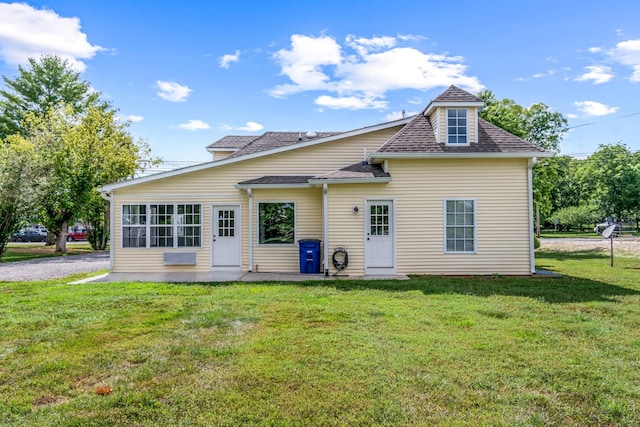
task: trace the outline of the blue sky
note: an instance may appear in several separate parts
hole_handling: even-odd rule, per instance
[[[227,134],[259,134],[268,130],[309,131],[343,131],[399,118],[402,110],[416,114],[451,83],[473,93],[487,87],[499,98],[510,98],[524,106],[541,101],[567,117],[572,128],[560,146],[562,154],[590,154],[601,144],[621,141],[637,151],[640,147],[640,1],[597,2],[593,1],[555,1],[429,2],[353,1],[201,2],[32,0],[25,3],[0,2],[0,74],[13,78],[27,58],[53,53],[68,59],[94,87],[117,108],[123,120],[130,120],[132,136],[149,140],[154,154],[177,166],[210,160],[205,146]]]

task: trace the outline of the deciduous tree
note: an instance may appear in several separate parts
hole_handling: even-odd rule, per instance
[[[23,120],[29,112],[37,116],[45,114],[49,109],[60,104],[70,106],[74,113],[79,113],[85,111],[90,107],[108,108],[108,104],[100,99],[100,93],[93,90],[88,82],[81,79],[80,74],[73,69],[68,61],[56,56],[46,55],[37,60],[30,57],[27,67],[19,66],[19,75],[14,78],[3,76],[6,89],[0,90],[0,140],[11,134],[23,133]]]
[[[104,224],[97,219],[103,220],[109,216],[100,213],[100,207],[105,210],[105,202],[98,203],[96,187],[131,176],[151,160],[148,147],[145,142],[134,143],[127,129],[127,125],[117,121],[113,111],[91,107],[84,113],[75,113],[72,107],[63,108],[59,106],[51,109],[44,115],[29,114],[25,121],[25,139],[32,144],[43,160],[42,173],[48,177],[46,184],[38,188],[38,203],[41,221],[56,237],[56,252],[66,252],[66,235],[68,222],[72,219],[89,215],[92,229],[96,226],[96,232],[89,231],[89,240],[101,249],[105,247],[97,241],[106,241],[106,237],[93,238]]]
[[[527,108],[523,107],[510,99],[497,100],[491,90],[484,90],[477,95],[484,100],[485,105],[480,112],[480,117],[546,150],[557,153],[561,139],[567,130],[568,121],[561,113],[552,111],[548,106],[542,103],[536,103]],[[539,163],[534,167],[533,192],[535,205],[542,214],[548,214],[552,211],[551,190],[557,177],[557,171],[550,167],[550,162],[544,161]]]
[[[617,143],[606,145],[600,145],[598,150],[586,160],[582,178],[583,186],[593,189],[592,199],[594,203],[598,205],[600,212],[607,216],[612,216],[619,219],[627,217],[637,218],[640,211],[640,154],[632,152],[625,144]]]
[[[19,138],[9,143],[0,143],[0,259],[6,248],[6,244],[11,233],[15,231],[33,207],[37,188],[44,183],[47,177],[39,173],[40,167],[40,161],[32,145]]]

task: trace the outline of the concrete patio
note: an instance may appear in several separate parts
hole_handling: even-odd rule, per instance
[[[378,275],[356,276],[347,275],[327,276],[320,274],[276,273],[258,272],[219,272],[197,273],[177,273],[109,273],[105,275],[97,276],[83,280],[83,282],[169,282],[192,283],[229,282],[261,282],[265,281],[288,282],[294,282],[324,280],[408,280],[408,276],[404,275]]]

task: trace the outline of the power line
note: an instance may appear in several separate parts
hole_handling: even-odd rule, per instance
[[[633,116],[640,115],[640,112],[636,112],[629,114],[625,115],[597,121],[594,121],[570,127],[567,128],[567,130],[573,129],[581,127],[593,125],[609,121],[616,120],[624,118],[632,117]]]

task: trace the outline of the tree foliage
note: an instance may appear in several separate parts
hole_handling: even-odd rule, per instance
[[[27,67],[20,66],[18,76],[14,78],[3,77],[7,89],[0,90],[0,139],[12,134],[23,133],[23,122],[28,113],[38,116],[45,114],[50,108],[60,105],[65,105],[70,107],[75,114],[85,111],[90,107],[108,108],[108,104],[100,99],[100,94],[92,89],[89,83],[81,79],[80,74],[73,70],[69,62],[56,56],[46,55],[37,60],[30,58]]]
[[[96,187],[130,176],[149,159],[149,150],[144,143],[138,144],[134,143],[127,130],[127,125],[117,122],[113,111],[91,107],[84,113],[75,113],[72,107],[59,107],[52,108],[44,115],[28,114],[24,122],[25,136],[21,138],[27,143],[31,144],[42,159],[41,173],[48,177],[45,185],[39,185],[37,199],[41,221],[56,238],[56,252],[66,252],[66,232],[69,221],[86,215],[90,217],[90,226],[97,228],[95,233],[90,232],[90,241],[99,249],[104,249],[105,237],[101,235],[106,227],[104,222],[109,216],[104,214],[106,202],[98,197]]]
[[[561,113],[552,111],[545,103],[536,103],[527,108],[523,107],[510,99],[497,100],[491,90],[484,90],[477,95],[484,100],[485,105],[480,112],[480,117],[548,151],[558,152],[560,142],[567,130],[568,121]]]
[[[486,104],[479,113],[482,118],[546,150],[558,153],[560,141],[567,130],[568,121],[561,113],[552,111],[548,106],[542,103],[536,103],[527,108],[523,107],[510,99],[504,99],[498,100],[490,90],[483,90],[478,95]],[[533,189],[534,197],[534,202],[543,214],[550,213],[553,205],[551,197],[551,190],[557,177],[557,170],[550,166],[551,162],[544,161],[534,167]]]
[[[587,159],[581,172],[581,180],[583,187],[591,189],[591,201],[598,206],[599,211],[606,216],[611,216],[619,219],[627,217],[638,218],[640,213],[640,152],[633,153],[625,144],[618,143],[606,145],[600,145],[598,150]]]
[[[34,207],[35,194],[34,187],[36,189],[46,181],[46,175],[40,174],[40,163],[32,145],[19,140],[0,143],[0,258],[4,252],[8,239],[11,233],[17,229],[28,213]]]
[[[592,226],[601,219],[595,207],[591,205],[583,205],[579,206],[571,206],[560,209],[552,214],[553,218],[558,220],[561,229],[569,231],[571,227],[578,228],[583,231],[585,225]]]

